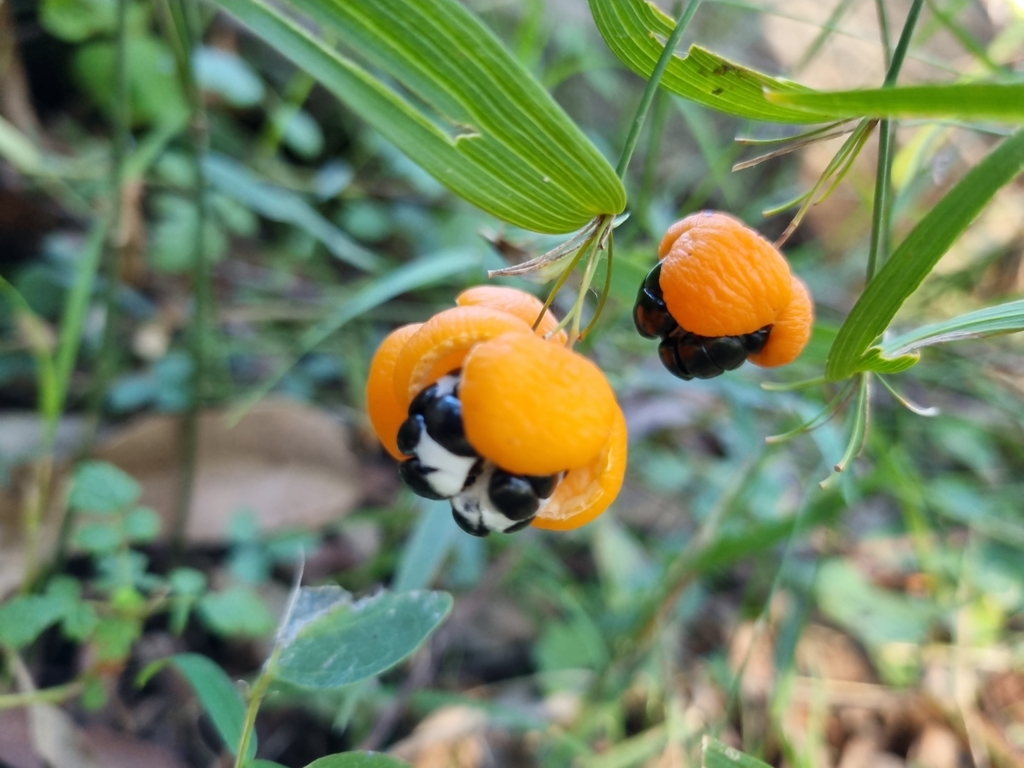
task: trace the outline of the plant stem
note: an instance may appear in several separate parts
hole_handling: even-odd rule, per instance
[[[234,768],[243,768],[246,762],[246,756],[254,729],[256,717],[260,706],[273,678],[269,671],[276,653],[268,661],[260,675],[254,684],[250,694],[246,712],[245,719],[236,754]]]
[[[64,685],[19,693],[0,695],[0,711],[10,709],[29,706],[44,703],[56,704],[72,699],[82,691],[84,685],[80,682],[72,682]]]
[[[199,418],[204,402],[204,386],[207,372],[206,331],[209,324],[211,300],[211,272],[204,239],[208,213],[206,204],[204,162],[208,144],[208,132],[202,95],[193,75],[191,55],[198,32],[194,17],[190,20],[185,0],[164,0],[164,13],[176,60],[179,77],[185,88],[190,110],[189,130],[190,150],[194,179],[193,195],[196,212],[193,273],[194,314],[190,330],[190,349],[193,368],[189,406],[182,423],[179,459],[179,480],[177,504],[171,526],[171,547],[175,560],[184,549],[186,531],[191,509],[197,456]]]
[[[647,83],[616,168],[619,177],[623,178],[638,141],[643,124],[663,74],[671,59],[682,35],[700,4],[701,0],[690,0],[686,8],[666,42],[665,46]]]
[[[878,154],[866,278],[869,283],[878,268],[887,258],[890,247],[891,225],[891,174],[893,158],[893,141],[894,123],[889,120],[881,120],[879,125]],[[896,47],[888,61],[888,67],[883,87],[890,87],[895,84],[904,61],[924,0],[914,0],[909,12]],[[886,23],[881,22],[885,18],[884,9],[879,8],[880,22],[883,26],[884,48],[888,54]]]

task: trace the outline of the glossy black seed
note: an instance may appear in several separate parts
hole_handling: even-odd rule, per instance
[[[533,516],[524,520],[518,522],[503,531],[503,533],[508,534],[516,532],[521,530],[529,526],[533,520]]]
[[[423,415],[430,403],[436,399],[439,388],[436,383],[424,389],[414,398],[409,407],[408,412],[409,416],[417,414]]]
[[[539,508],[539,501],[530,484],[524,477],[511,474],[496,468],[491,477],[488,488],[488,495],[491,502],[497,510],[509,519],[518,521],[534,516]]]
[[[762,351],[767,342],[772,326],[768,325],[752,333],[740,337],[743,345],[748,355],[756,354]]]
[[[471,535],[479,537],[487,537],[491,531],[481,523],[475,524],[472,523],[464,517],[453,507],[452,512],[454,520],[459,527],[465,532]]]
[[[415,450],[419,443],[422,432],[425,427],[424,420],[422,415],[416,414],[404,421],[399,429],[397,437],[397,445],[400,452],[405,455],[411,456],[415,454]]]
[[[674,337],[676,344],[675,355],[681,367],[688,371],[693,377],[700,379],[709,379],[720,375],[724,372],[722,368],[715,364],[704,345],[704,338],[689,333]]]
[[[738,368],[746,361],[747,353],[741,338],[734,336],[723,336],[719,337],[704,338],[703,346],[713,363],[724,371],[729,371]]]
[[[454,395],[447,395],[427,403],[423,416],[428,434],[439,444],[450,452],[458,456],[473,457],[477,455],[466,438],[464,431],[460,401]]]
[[[638,294],[633,311],[634,324],[639,334],[646,338],[655,338],[662,337],[670,333],[677,327],[677,323],[668,312],[663,303],[651,296],[647,290],[642,288]]]
[[[544,476],[533,476],[525,475],[523,476],[530,485],[535,495],[541,499],[547,499],[552,495],[560,479],[559,474]]]
[[[399,473],[402,480],[412,492],[422,497],[435,500],[441,500],[445,498],[437,493],[427,480],[427,476],[436,470],[429,467],[424,467],[418,458],[412,458],[399,464]]]
[[[659,344],[658,351],[659,356],[665,368],[676,377],[688,381],[693,379],[694,377],[679,359],[676,353],[676,339],[673,337],[667,337]]]
[[[650,295],[663,303],[663,295],[660,283],[660,275],[662,267],[662,262],[660,260],[647,274],[642,287],[647,290]]]

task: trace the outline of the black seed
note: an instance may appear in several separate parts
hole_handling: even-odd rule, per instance
[[[488,488],[488,495],[495,508],[509,519],[518,521],[534,516],[539,508],[539,501],[530,484],[524,477],[511,474],[500,469],[495,469],[491,477]]]
[[[535,518],[531,517],[524,520],[518,522],[503,531],[503,533],[508,534],[512,533],[517,532],[529,526]]]
[[[690,333],[674,337],[676,345],[675,353],[681,367],[688,371],[694,378],[705,379],[713,378],[724,373],[722,368],[715,364],[704,345],[704,338]]]
[[[676,353],[676,338],[671,336],[666,338],[659,344],[658,351],[659,356],[665,368],[676,377],[689,381],[693,379],[694,377],[679,359]]]
[[[473,457],[477,455],[466,438],[464,432],[460,401],[454,395],[446,395],[427,404],[424,414],[425,425],[428,433],[437,443],[455,455],[466,457]]]
[[[552,495],[558,483],[560,478],[559,474],[544,476],[533,476],[525,475],[523,476],[527,481],[538,498],[543,499],[547,499]]]
[[[747,353],[741,338],[734,336],[709,337],[704,340],[704,347],[713,363],[725,371],[733,370],[739,367],[746,361]]]
[[[633,311],[634,324],[639,334],[646,338],[655,338],[662,337],[672,332],[678,326],[662,303],[656,301],[644,288],[638,294]]]
[[[415,454],[415,451],[419,443],[422,432],[425,427],[423,416],[418,414],[412,416],[402,423],[397,436],[397,443],[399,451],[405,455],[411,456]]]
[[[425,498],[442,501],[445,497],[437,493],[427,479],[428,475],[436,470],[430,467],[424,467],[418,458],[412,458],[399,464],[399,473],[401,478],[413,493]]]
[[[436,399],[439,388],[436,383],[424,389],[414,398],[409,407],[408,412],[410,416],[416,414],[424,414],[429,404]]]
[[[768,325],[752,333],[740,337],[743,345],[748,355],[756,354],[762,351],[767,342],[772,326]]]
[[[490,531],[482,523],[478,524],[474,524],[465,518],[453,507],[452,510],[453,517],[457,525],[465,532],[471,535],[479,537],[485,537],[489,535]]]
[[[660,275],[662,267],[662,262],[660,260],[647,274],[642,287],[655,299],[663,303],[662,299],[663,295],[660,283]]]

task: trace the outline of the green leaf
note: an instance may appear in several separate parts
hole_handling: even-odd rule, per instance
[[[456,540],[462,535],[453,519],[449,502],[424,502],[418,505],[422,510],[411,535],[402,549],[392,587],[392,591],[399,592],[429,588],[436,577]]]
[[[444,592],[413,591],[398,594],[385,592],[353,602],[350,596],[337,589],[335,593],[320,591],[311,603],[321,613],[300,628],[287,622],[280,653],[273,672],[280,679],[305,688],[335,688],[356,682],[387,670],[414,652],[452,609],[452,597]]]
[[[914,292],[945,252],[981,211],[998,190],[1024,169],[1024,128],[1012,134],[959,181],[909,234],[867,286],[843,324],[830,350],[826,365],[826,377],[831,381],[840,381],[864,368],[864,354],[887,327],[905,300]]]
[[[204,46],[193,51],[192,65],[197,81],[203,89],[215,93],[231,106],[244,108],[257,106],[263,99],[265,91],[263,82],[246,61],[232,52],[219,48]]]
[[[891,359],[925,347],[941,343],[1024,331],[1024,299],[1001,304],[964,314],[947,320],[929,324],[886,341],[877,349],[882,359]]]
[[[198,225],[198,212],[194,202],[177,195],[167,194],[155,197],[153,206],[158,215],[156,225],[152,228],[150,258],[154,266],[161,270],[172,273],[187,272],[193,268],[195,255],[196,232]],[[224,232],[213,217],[206,217],[203,228],[203,243],[206,256],[212,261],[217,261],[226,253],[228,242]]]
[[[704,736],[702,742],[702,768],[770,768],[769,765],[734,748],[726,745],[720,741],[710,736]]]
[[[76,545],[90,554],[108,554],[117,550],[124,538],[119,526],[106,522],[94,522],[80,525],[75,533],[74,540]]]
[[[93,643],[95,647],[97,660],[102,662],[109,661],[122,661],[128,657],[135,642],[141,635],[142,629],[141,621],[137,618],[125,616],[108,616],[98,620],[93,637]]]
[[[786,93],[814,93],[809,89],[796,83],[764,74],[727,60],[699,46],[692,46],[685,57],[673,56],[663,76],[659,87],[714,110],[750,119],[782,123],[813,123],[831,121],[835,116],[825,110],[813,111],[774,104],[765,98],[765,89]],[[645,0],[590,0],[590,9],[599,30],[609,48],[630,69],[646,79],[650,77],[661,54],[665,41],[675,26],[675,22],[652,3]]]
[[[227,637],[248,637],[257,638],[266,636],[272,632],[275,625],[275,620],[263,600],[252,590],[242,587],[233,587],[221,592],[209,593],[200,598],[198,602],[199,614],[208,628],[214,633]]]
[[[14,650],[20,649],[33,641],[47,628],[61,619],[63,612],[62,600],[52,595],[28,595],[15,597],[0,607],[0,644]]]
[[[124,523],[124,532],[129,541],[136,543],[148,543],[154,540],[160,532],[161,524],[161,518],[155,510],[147,507],[136,507],[125,516]]]
[[[989,83],[957,83],[952,84],[915,86],[832,92],[768,92],[767,99],[774,103],[841,117],[925,117],[1018,122],[1024,119],[1024,83],[1001,84]]]
[[[210,184],[225,195],[270,220],[292,224],[321,242],[333,255],[342,261],[365,271],[378,272],[383,264],[381,258],[359,245],[323,217],[297,194],[266,182],[241,164],[224,155],[209,153],[204,161],[204,170]]]
[[[95,34],[115,31],[117,20],[116,0],[43,0],[39,9],[39,23],[45,30],[58,39],[68,42],[80,42]]]
[[[129,475],[110,463],[94,461],[80,464],[76,470],[68,502],[71,509],[80,512],[107,514],[120,511],[135,503],[141,494],[141,486]]]
[[[207,657],[196,654],[180,654],[172,657],[171,662],[187,679],[228,750],[237,756],[237,746],[240,740],[245,716],[245,705],[236,687],[219,666]],[[256,756],[257,742],[255,732],[246,751],[246,759],[251,760]]]
[[[369,752],[347,752],[323,757],[309,764],[306,768],[408,768],[409,764],[384,754]]]
[[[625,193],[611,166],[528,72],[473,15],[456,0],[377,0],[371,3],[310,0],[292,0],[289,7],[306,15],[328,35],[338,38],[394,82],[418,98],[408,99],[309,31],[310,24],[294,20],[268,0],[218,0],[222,6],[323,85],[450,190],[493,215],[530,230],[558,234],[574,231],[598,215],[619,213],[625,206]]]

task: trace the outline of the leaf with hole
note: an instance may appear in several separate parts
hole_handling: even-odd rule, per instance
[[[831,381],[839,381],[879,363],[880,357],[865,354],[887,327],[903,303],[917,288],[952,244],[977,216],[998,190],[1008,183],[1024,169],[1024,128],[1006,139],[968,173],[935,205],[902,242],[867,286],[843,324],[830,350],[826,365],[826,377]]]
[[[286,634],[272,671],[279,679],[303,687],[320,689],[341,687],[386,671],[413,653],[444,619],[452,607],[452,596],[442,592],[414,591],[397,594],[386,591],[357,601],[339,591],[333,594],[325,592],[316,595],[308,604],[314,618],[299,628],[292,627]]]
[[[612,167],[518,60],[457,0],[376,0],[372,3],[308,0],[273,3],[268,0],[218,0],[224,8],[320,83],[450,190],[493,215],[529,230],[557,234],[572,232],[598,215],[619,213],[625,206],[625,192]],[[378,76],[335,49],[334,40],[339,40],[381,75]]]
[[[727,60],[699,46],[693,45],[685,56],[674,56],[665,71],[660,84],[665,90],[717,111],[750,119],[782,123],[816,123],[832,121],[835,116],[826,110],[809,110],[772,103],[764,95],[766,89],[784,93],[814,93],[810,89],[793,82],[770,76]],[[609,48],[630,69],[646,79],[650,77],[661,54],[666,40],[676,23],[655,5],[647,0],[590,0],[590,9],[599,30]]]

